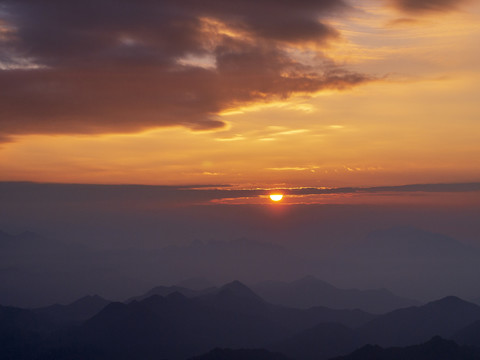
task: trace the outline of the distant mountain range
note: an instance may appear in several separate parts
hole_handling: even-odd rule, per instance
[[[69,305],[59,305],[31,310],[0,306],[0,353],[12,360],[33,359],[31,360],[86,358],[94,360],[166,359],[181,360],[205,354],[197,359],[244,359],[249,353],[252,359],[292,360],[324,360],[353,352],[350,359],[361,359],[371,353],[380,355],[376,359],[391,359],[385,356],[393,351],[378,346],[410,346],[425,342],[437,335],[454,340],[460,345],[459,356],[466,356],[463,345],[480,347],[480,307],[455,297],[447,297],[424,305],[398,309],[383,315],[373,315],[360,310],[342,310],[317,307],[306,309],[291,308],[269,303],[239,281],[234,281],[205,294],[189,298],[176,291],[166,296],[155,295],[126,303],[110,302],[97,296],[86,297]],[[458,346],[437,338],[426,347]],[[400,354],[417,354],[413,349],[397,349]],[[467,357],[453,357],[447,359],[472,359]],[[373,347],[366,344],[378,344]]]
[[[452,339],[461,344],[473,346],[480,346],[480,320],[478,320],[456,332],[452,337]]]
[[[331,360],[437,360],[441,359],[450,360],[480,360],[480,349],[464,346],[460,346],[453,341],[443,339],[440,337],[433,337],[430,341],[417,345],[410,346],[402,348],[397,347],[385,349],[377,345],[367,345],[346,356],[338,357]]]
[[[377,317],[361,326],[350,328],[336,324],[321,324],[296,334],[292,337],[271,348],[293,358],[309,360],[318,359],[327,359],[342,353],[348,353],[363,344],[375,344],[383,346],[407,346],[421,343],[439,335],[446,338],[453,339],[463,345],[480,346],[480,322],[476,321],[480,319],[480,306],[467,302],[455,297],[447,297],[422,306],[399,309]]]
[[[312,276],[308,276],[292,282],[284,282],[268,281],[251,285],[251,289],[263,299],[271,303],[290,307],[306,309],[311,307],[322,306],[334,309],[358,309],[373,313],[383,313],[404,307],[421,304],[417,301],[403,298],[395,295],[386,289],[370,290],[346,289],[340,289]],[[127,302],[134,300],[140,301],[153,295],[166,296],[174,292],[178,292],[187,297],[197,297],[217,292],[218,288],[214,286],[201,289],[198,286],[196,290],[181,286],[175,285],[173,286],[158,286],[153,288],[144,294],[128,299]],[[211,284],[205,280],[203,283]]]
[[[201,276],[222,283],[238,278],[255,281],[285,274],[290,276],[297,271],[300,261],[284,248],[273,244],[243,239],[228,241],[194,241],[190,244],[168,246],[158,249],[128,248],[95,249],[66,241],[58,241],[30,232],[13,235],[0,231],[0,304],[27,307],[43,307],[56,302],[67,303],[86,293],[96,293],[106,298],[118,300],[127,298],[157,284],[168,284],[177,283],[180,288],[198,290],[213,286],[198,278]]]
[[[31,310],[36,314],[47,319],[56,324],[73,324],[82,322],[90,318],[99,312],[106,306],[111,303],[111,301],[104,299],[97,295],[86,296],[70,304],[66,305],[55,304],[50,306]]]
[[[216,348],[203,355],[196,356],[187,360],[291,360],[282,354],[268,351],[264,349],[224,349]]]
[[[439,298],[448,294],[460,294],[464,297],[472,298],[479,295],[475,290],[475,285],[480,274],[478,264],[480,260],[480,249],[458,241],[448,236],[427,231],[413,227],[402,226],[374,231],[366,235],[363,239],[349,245],[326,261],[317,265],[324,272],[328,274],[327,278],[339,284],[352,283],[363,288],[377,285],[381,287],[385,285],[394,293],[405,294],[421,299]]]
[[[303,308],[307,308],[315,306],[325,306],[330,308],[343,309],[359,309],[373,313],[383,313],[400,308],[419,304],[418,301],[403,298],[395,295],[385,289],[372,290],[340,289],[330,284],[320,280],[312,276],[308,276],[290,283],[269,281],[253,285],[252,289],[268,302],[294,307]]]
[[[320,323],[331,322],[357,327],[373,319],[376,316],[357,310],[334,310],[322,307],[318,307],[305,310],[280,307],[267,303],[251,290],[240,282],[235,281],[218,288],[215,292],[194,298],[188,298],[177,292],[171,294],[165,297],[154,295],[140,301],[134,300],[127,304],[115,302],[108,304],[95,315],[76,326],[67,324],[72,320],[86,315],[93,305],[100,307],[105,301],[96,297],[86,298],[67,306],[56,306],[33,310],[6,308],[10,321],[1,323],[10,330],[3,332],[4,337],[0,344],[8,343],[9,332],[13,329],[18,332],[19,339],[13,348],[8,348],[10,353],[21,354],[24,348],[34,349],[40,358],[46,354],[56,359],[63,359],[74,353],[82,357],[105,359],[155,359],[162,358],[181,359],[211,350],[216,347],[251,348],[265,347]],[[37,333],[37,337],[30,335]]]
[[[189,244],[174,245],[156,249],[136,247],[128,248],[91,248],[65,240],[56,240],[30,232],[13,235],[0,231],[0,304],[34,308],[43,307],[55,302],[68,303],[87,293],[95,293],[107,299],[123,300],[159,284],[175,284],[176,288],[156,290],[146,296],[156,293],[164,295],[176,290],[189,297],[203,295],[202,290],[215,287],[206,278],[218,285],[235,278],[252,285],[253,289],[267,301],[288,306],[306,308],[319,305],[334,308],[356,308],[375,313],[383,313],[401,307],[417,304],[403,296],[426,301],[454,293],[469,300],[478,297],[475,287],[479,276],[480,252],[475,248],[444,235],[410,227],[395,227],[371,232],[362,239],[355,239],[326,251],[301,252],[293,245],[289,248],[270,243],[245,239],[226,241],[194,241]],[[329,283],[309,278],[288,283],[278,279],[298,279],[306,274],[312,274]]]
[[[375,343],[382,346],[403,346],[417,344],[426,341],[432,337],[438,335],[443,337],[450,338],[457,332],[476,321],[480,319],[480,306],[465,301],[456,297],[451,296],[417,307],[412,307],[396,310],[380,316],[361,327],[357,330],[371,342]]]
[[[219,289],[216,287],[209,287],[202,290],[195,290],[180,286],[175,285],[171,286],[158,286],[153,288],[142,295],[133,297],[126,300],[126,303],[130,303],[130,302],[135,300],[140,301],[150,297],[154,295],[163,296],[167,296],[174,293],[179,293],[186,297],[193,298],[191,297],[196,297],[216,292]]]
[[[370,256],[377,256],[391,258],[406,258],[410,259],[414,258],[431,259],[449,259],[457,257],[465,257],[472,258],[480,255],[479,249],[471,247],[456,240],[448,236],[427,231],[413,227],[403,226],[384,229],[370,232],[360,244],[364,253]],[[360,251],[356,247],[355,251]]]
[[[311,360],[318,360],[329,359],[330,357],[351,352],[366,343],[363,337],[354,329],[338,323],[320,323],[314,327],[304,330],[293,335],[270,347],[271,350],[275,350],[284,354],[294,359]]]
[[[308,310],[290,309],[269,304],[240,282],[235,281],[221,287],[214,292],[197,298],[188,298],[177,292],[164,297],[155,295],[140,301],[134,300],[127,304],[112,303],[68,335],[88,347],[113,356],[129,354],[146,359],[158,357],[181,358],[206,351],[217,346],[224,347],[261,347],[293,334],[298,331],[326,321],[358,326],[374,318],[374,316],[360,311],[332,310],[325,308],[313,308]]]

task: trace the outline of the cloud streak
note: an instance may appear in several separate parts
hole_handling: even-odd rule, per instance
[[[225,124],[217,115],[224,110],[251,103],[285,99],[296,93],[313,93],[326,89],[346,89],[371,80],[367,75],[346,70],[325,59],[317,66],[305,65],[287,50],[292,47],[313,44],[319,49],[339,37],[339,33],[323,19],[331,13],[345,11],[349,8],[344,2],[335,0],[309,0],[276,2],[271,0],[230,2],[210,0],[201,2],[190,0],[135,1],[17,0],[1,0],[0,25],[6,35],[0,38],[0,84],[0,132],[3,136],[27,134],[84,134],[132,132],[163,126],[182,126],[195,130],[221,129]],[[195,64],[194,58],[212,58],[212,67]]]
[[[459,193],[480,192],[480,182],[462,183],[416,184],[393,186],[361,187],[279,189],[233,189],[226,185],[159,186],[135,185],[66,184],[19,182],[0,182],[0,197],[4,204],[25,204],[32,203],[36,204],[47,203],[52,205],[57,204],[83,204],[88,207],[94,204],[115,208],[119,203],[130,206],[148,207],[179,206],[187,204],[196,204],[207,203],[213,200],[248,198],[256,198],[262,196],[268,196],[273,190],[281,192],[285,195],[301,196],[314,195],[376,194],[439,193]]]
[[[458,8],[461,4],[466,2],[466,0],[391,0],[395,7],[402,11],[413,14],[417,13],[440,12],[445,12],[454,10]]]

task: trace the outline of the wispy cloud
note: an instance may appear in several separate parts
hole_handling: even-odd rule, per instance
[[[320,168],[317,166],[310,166],[306,167],[278,167],[268,168],[268,170],[279,171],[310,171]]]

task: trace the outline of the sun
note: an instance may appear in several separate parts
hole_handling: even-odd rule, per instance
[[[273,201],[277,202],[282,200],[283,196],[283,194],[270,194],[270,199]]]

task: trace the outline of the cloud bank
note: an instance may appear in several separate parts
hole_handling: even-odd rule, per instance
[[[453,10],[457,9],[459,5],[466,2],[466,0],[392,0],[393,5],[402,11],[413,14],[417,13],[436,12],[444,12]]]
[[[165,206],[169,207],[184,204],[204,204],[214,200],[241,198],[253,198],[261,196],[267,196],[273,191],[269,189],[233,189],[226,185],[163,186],[153,185],[112,185],[90,184],[68,184],[21,182],[0,182],[0,197],[4,204],[16,204],[39,203],[58,204],[62,203],[75,204],[93,204],[115,208],[119,204],[143,207],[147,205],[155,207]],[[318,188],[275,189],[286,195],[310,195],[375,194],[436,193],[461,193],[480,192],[480,182],[466,183],[413,184],[393,186],[358,187]]]
[[[284,1],[262,0],[223,1],[167,0],[112,1],[108,0],[0,0],[0,133],[4,139],[9,135],[24,134],[88,134],[137,131],[160,126],[182,126],[196,130],[216,129],[226,125],[217,115],[223,110],[254,102],[286,98],[296,93],[312,93],[325,89],[345,89],[370,80],[369,76],[343,69],[325,58],[317,66],[308,65],[296,58],[292,49],[307,45],[322,49],[331,41],[338,39],[340,35],[326,20],[329,15],[342,13],[350,7],[346,3],[336,0],[319,0]]]

